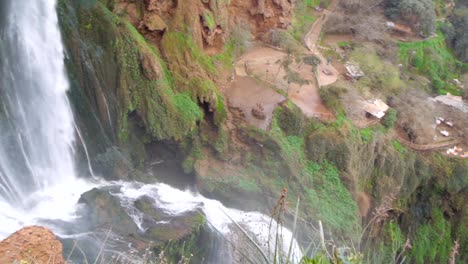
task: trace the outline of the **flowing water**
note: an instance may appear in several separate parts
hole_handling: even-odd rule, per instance
[[[112,183],[98,183],[80,179],[75,175],[74,160],[74,149],[75,139],[79,132],[74,123],[72,111],[67,97],[68,83],[64,65],[64,48],[62,44],[54,0],[12,0],[0,2],[0,190],[0,239],[24,226],[34,224],[43,219],[71,222],[77,217],[76,204],[81,194],[95,186],[100,186]],[[224,207],[219,201],[207,199],[196,193],[178,190],[163,184],[146,185],[134,183],[118,183],[121,187],[121,192],[117,194],[129,214],[141,228],[141,212],[132,207],[132,202],[139,197],[146,195],[154,198],[156,205],[174,216],[200,206],[212,228],[224,236],[234,236],[236,228],[230,218],[242,225],[263,247],[265,251],[271,250],[272,244],[266,246],[266,241],[270,240],[270,218],[257,212],[244,212]],[[283,238],[280,247],[286,251],[292,241],[294,246],[292,254],[297,260],[302,256],[297,244],[289,230],[280,228]],[[234,261],[231,255],[230,262]]]
[[[72,217],[74,205],[82,192],[89,188],[88,184],[76,179],[74,164],[73,147],[75,136],[72,113],[67,97],[68,84],[64,64],[64,54],[54,0],[15,0],[13,1],[2,1],[1,8],[3,19],[0,28],[1,41],[0,46],[0,175],[0,235],[8,233],[25,224],[30,224],[34,218],[67,219]]]

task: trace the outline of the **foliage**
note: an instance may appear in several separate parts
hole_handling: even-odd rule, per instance
[[[351,47],[351,43],[347,41],[341,41],[337,43],[338,47],[343,48],[349,48]]]
[[[401,91],[404,87],[404,83],[400,78],[400,72],[398,68],[391,63],[383,60],[379,57],[374,48],[370,47],[361,47],[354,49],[350,56],[350,60],[357,63],[366,75],[358,80],[358,85],[362,89],[374,90],[382,93],[385,95],[395,94]]]
[[[291,35],[288,31],[279,29],[275,29],[271,30],[271,44],[275,46],[281,48],[285,50],[289,53],[293,53],[301,51],[303,48],[300,42]]]
[[[335,232],[346,233],[356,234],[359,229],[358,210],[356,203],[352,198],[349,192],[344,185],[339,176],[339,171],[334,165],[327,163],[320,164],[312,162],[308,162],[305,169],[306,174],[310,181],[312,181],[315,188],[305,190],[312,211],[316,213],[317,218],[321,220]]]
[[[292,22],[291,29],[289,30],[292,37],[294,39],[298,42],[302,43],[302,39],[315,21],[317,19],[313,15],[313,9],[320,4],[321,0],[299,0],[296,4],[294,9]]]
[[[442,30],[446,36],[446,39],[449,46],[454,50],[454,54],[463,62],[468,63],[468,33],[466,29],[468,26],[468,4],[463,5],[463,1],[458,1],[456,9],[450,17],[447,23],[443,24]]]
[[[409,150],[401,144],[398,140],[393,140],[392,143],[392,145],[397,152],[398,150],[398,152],[403,154]]]
[[[405,21],[409,24],[415,27],[416,29],[421,31],[427,36],[431,35],[435,30],[436,24],[436,20],[435,5],[433,0],[386,0],[385,7],[385,13],[390,19],[395,20],[401,19]]]
[[[230,36],[230,41],[229,45],[232,45],[236,55],[241,55],[245,50],[251,46],[251,43],[253,39],[250,29],[248,24],[240,23],[235,25],[231,31]]]
[[[304,115],[303,115],[301,110],[295,105],[291,102],[289,100],[286,104],[279,107],[275,110],[275,116],[278,121],[278,124],[282,131],[287,135],[301,135],[303,132],[306,124],[306,120]]]
[[[386,113],[386,114],[383,120],[382,121],[383,125],[387,128],[392,128],[394,125],[397,119],[397,113],[396,109],[392,108],[390,108]]]
[[[460,95],[461,92],[457,89],[455,85],[448,83],[447,81],[458,77],[458,73],[466,66],[457,60],[448,49],[445,43],[444,36],[439,32],[437,37],[418,42],[406,43],[399,43],[399,55],[400,59],[404,65],[411,66],[420,74],[423,74],[431,78],[434,91],[440,94],[444,94],[450,92],[451,94]]]
[[[414,237],[412,250],[410,252],[411,262],[419,264],[430,263],[447,263],[449,258],[451,246],[452,246],[450,225],[444,218],[443,213],[438,209],[434,209],[430,223],[425,224],[418,228]]]
[[[331,85],[333,86],[322,87],[320,88],[319,93],[320,97],[326,106],[331,109],[336,113],[344,113],[344,109],[341,102],[341,96],[348,91],[345,88],[338,86]]]

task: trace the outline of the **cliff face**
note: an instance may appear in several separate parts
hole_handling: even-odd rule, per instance
[[[292,13],[296,0],[234,0],[230,1],[222,0],[191,0],[187,1],[169,0],[147,0],[143,1],[121,0],[119,1],[107,1],[107,5],[114,13],[119,14],[129,21],[148,39],[158,43],[166,31],[190,31],[192,37],[198,46],[208,49],[214,49],[218,52],[222,51],[223,45],[229,37],[233,28],[241,26],[247,27],[254,35],[259,36],[274,28],[285,28],[291,23]]]
[[[80,148],[83,155],[88,152],[92,164],[102,175],[115,175],[119,178],[142,178],[136,169],[143,169],[144,165],[156,157],[148,157],[148,150],[154,143],[161,142],[182,153],[176,155],[180,163],[185,159],[184,167],[187,172],[192,170],[194,159],[200,149],[201,128],[211,129],[212,137],[208,142],[217,153],[223,153],[228,145],[224,125],[227,114],[227,110],[217,82],[222,73],[234,61],[235,44],[231,36],[233,29],[240,23],[259,36],[273,27],[286,27],[291,19],[294,2],[273,0],[265,1],[218,1],[133,0],[71,1],[61,0],[58,7],[61,26],[68,54],[67,66],[72,86],[71,97],[87,148]],[[82,167],[86,167],[87,160],[82,159]]]
[[[28,227],[25,227],[11,235],[0,243],[0,263],[54,263],[59,264],[66,263],[62,255],[62,245],[51,231],[43,227],[35,226]]]

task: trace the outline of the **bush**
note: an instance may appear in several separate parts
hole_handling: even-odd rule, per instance
[[[300,135],[303,131],[306,123],[306,119],[301,110],[297,106],[290,102],[287,104],[277,108],[275,112],[275,115],[278,121],[278,124],[282,131],[284,131],[286,135]]]
[[[341,113],[345,112],[343,107],[340,99],[343,94],[347,92],[345,88],[337,86],[330,86],[328,87],[324,87],[320,88],[319,93],[320,96],[325,105],[331,109],[336,113]]]
[[[450,225],[444,218],[443,214],[439,209],[435,209],[433,212],[430,224],[422,225],[416,232],[412,249],[410,253],[411,259],[410,263],[416,263],[420,264],[427,263],[447,263],[449,258],[451,246],[452,246]]]
[[[395,109],[391,108],[387,111],[386,115],[383,120],[383,125],[387,128],[392,128],[394,125],[397,119],[397,112]]]
[[[423,33],[428,36],[435,32],[436,26],[436,19],[435,4],[433,0],[387,0],[385,7],[385,13],[389,18],[393,20],[397,20],[401,19],[413,26],[415,30],[421,31]]]
[[[450,16],[448,24],[447,22],[442,28],[442,29],[447,38],[447,42],[450,47],[453,48],[455,54],[460,60],[464,62],[468,62],[468,31],[466,30],[468,27],[468,3],[462,5],[462,1],[458,1],[458,5],[454,13]]]
[[[370,0],[341,0],[338,4],[338,11],[331,14],[324,26],[324,31],[327,33],[351,33],[364,39],[377,42],[383,42],[385,38],[385,33],[387,29],[385,22],[382,17],[372,10],[371,6],[375,5],[374,1]]]

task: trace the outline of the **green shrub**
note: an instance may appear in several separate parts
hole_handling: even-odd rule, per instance
[[[449,258],[450,252],[452,246],[450,225],[444,218],[443,214],[438,208],[433,211],[431,222],[427,224],[425,224],[418,228],[412,243],[413,246],[410,252],[411,259],[411,263],[421,264],[430,263],[447,263]]]
[[[286,135],[299,135],[303,133],[306,123],[306,118],[302,112],[297,106],[290,102],[280,107],[275,110],[275,115],[278,122],[279,127],[283,130]]]
[[[457,6],[454,12],[449,18],[449,22],[443,25],[442,29],[447,38],[447,42],[451,48],[453,48],[455,54],[460,60],[464,62],[468,62],[468,33],[466,29],[468,26],[468,3],[462,1],[458,1]]]
[[[319,93],[320,97],[326,106],[331,109],[336,113],[344,113],[344,109],[342,105],[341,98],[342,95],[348,91],[345,88],[337,86],[329,86],[325,87],[321,87],[319,91]]]
[[[394,125],[397,119],[397,110],[393,108],[390,108],[386,113],[386,114],[383,120],[382,121],[383,125],[387,128],[392,128]]]
[[[435,31],[436,24],[436,20],[435,5],[433,0],[387,0],[385,7],[385,14],[393,20],[397,20],[401,19],[405,21],[409,24],[414,26],[419,25],[415,29],[422,32],[428,36]]]

